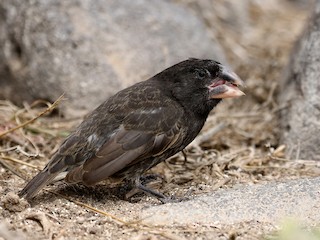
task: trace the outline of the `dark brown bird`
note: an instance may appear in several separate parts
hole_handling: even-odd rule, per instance
[[[143,191],[154,195],[163,201],[165,197],[161,194],[142,185],[140,179],[141,175],[147,170],[184,149],[198,134],[202,128],[210,111],[224,98],[230,98],[245,95],[237,86],[244,84],[240,78],[221,64],[212,60],[188,59],[164,70],[148,80],[136,84],[117,93],[104,102],[89,115],[84,120],[64,141],[44,169],[33,178],[18,195],[31,199],[40,190],[46,185],[57,179],[64,178],[67,183],[82,183],[86,185],[92,185],[109,178],[116,178],[130,182],[135,187]]]

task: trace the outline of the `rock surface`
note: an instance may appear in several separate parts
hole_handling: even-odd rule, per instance
[[[211,58],[225,62],[224,54],[218,43],[208,33],[204,23],[184,7],[171,2],[154,0],[149,1],[143,0],[134,1],[98,0],[93,2],[85,0],[61,1],[50,0],[46,1],[36,0],[1,0],[0,5],[0,45],[4,46],[0,50],[0,97],[9,99],[17,103],[39,99],[55,100],[64,92],[68,100],[63,103],[62,107],[65,114],[69,116],[80,115],[91,110],[100,103],[117,91],[136,82],[144,80],[171,65],[190,57]]]
[[[280,94],[280,103],[287,107],[281,112],[282,120],[282,140],[288,147],[287,153],[288,157],[296,159],[305,159],[320,160],[320,107],[320,54],[320,2],[317,1],[314,14],[305,33],[298,43],[292,55],[291,60],[286,73],[285,79],[282,83]]]
[[[255,185],[247,186],[241,185],[231,189],[222,189],[208,195],[197,197],[192,200],[178,203],[174,203],[151,207],[143,211],[141,217],[145,223],[156,225],[164,225],[169,226],[173,224],[178,225],[191,225],[195,224],[204,225],[227,224],[227,225],[250,221],[277,224],[282,220],[291,217],[295,218],[307,224],[311,224],[320,223],[320,204],[319,200],[320,196],[319,188],[320,182],[320,178],[308,179],[293,180],[281,183],[269,183],[261,185]]]

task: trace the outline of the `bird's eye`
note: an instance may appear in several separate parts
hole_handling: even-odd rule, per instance
[[[196,73],[197,71],[197,75],[199,78],[203,78],[207,76],[207,72],[206,71],[201,69],[202,70],[197,70]]]

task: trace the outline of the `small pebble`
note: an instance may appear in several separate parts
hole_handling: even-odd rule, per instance
[[[20,212],[24,210],[31,205],[24,199],[21,199],[16,193],[12,192],[8,192],[3,198],[2,200],[2,204],[3,208],[11,212]]]

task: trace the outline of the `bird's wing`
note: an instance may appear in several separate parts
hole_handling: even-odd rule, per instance
[[[181,130],[181,122],[182,114],[181,109],[171,106],[135,111],[127,113],[120,126],[116,128],[106,137],[93,132],[85,138],[79,136],[77,132],[73,133],[63,142],[61,146],[44,169],[29,182],[19,194],[20,196],[24,196],[28,199],[32,198],[37,192],[54,179],[62,172],[67,171],[66,181],[71,182],[82,182],[87,185],[91,185],[105,179],[121,170],[142,160],[151,157],[160,155],[169,149],[180,145],[184,137],[184,131]],[[104,140],[104,144],[99,144]]]
[[[160,155],[169,149],[181,145],[184,133],[181,129],[180,120],[182,115],[179,110],[171,107],[160,107],[162,108],[137,111],[127,115],[122,124],[101,147],[94,156],[86,160],[82,165],[75,168],[68,173],[66,180],[70,182],[82,182],[89,186],[109,177],[127,167],[135,164],[144,159]]]

